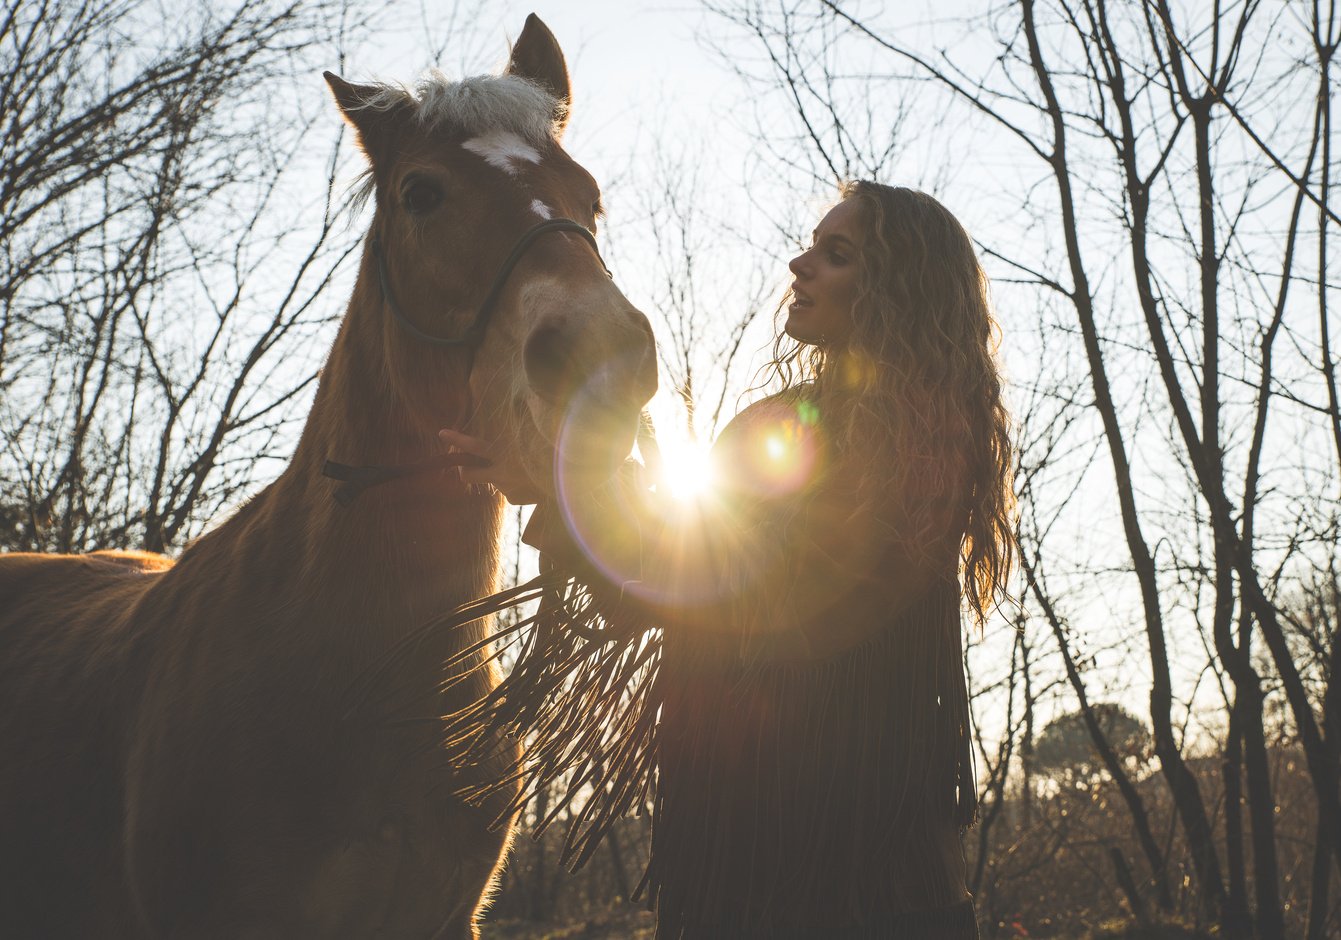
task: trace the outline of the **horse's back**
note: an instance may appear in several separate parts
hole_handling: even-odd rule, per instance
[[[10,631],[28,618],[34,626],[83,609],[91,599],[109,593],[133,596],[147,585],[142,576],[157,574],[172,567],[172,560],[162,555],[142,551],[104,550],[81,555],[26,553],[0,553],[0,630]]]
[[[139,552],[97,552],[85,555],[0,554],[0,700],[22,705],[21,699],[31,695],[50,695],[59,698],[82,691],[67,687],[67,683],[86,682],[107,671],[126,653],[135,633],[131,615],[136,603],[172,562],[162,556]],[[30,724],[37,716],[0,715],[0,724],[19,716]]]
[[[133,552],[78,555],[0,554],[0,735],[6,760],[0,762],[0,922],[20,930],[34,928],[33,936],[77,936],[96,923],[99,936],[116,936],[129,928],[124,891],[120,890],[122,790],[119,754],[128,705],[137,695],[135,607],[145,591],[172,563],[161,556]]]

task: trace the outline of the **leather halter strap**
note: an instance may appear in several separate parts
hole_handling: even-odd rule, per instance
[[[379,237],[374,236],[371,246],[377,264],[379,283],[384,302],[400,327],[416,340],[438,348],[462,347],[472,353],[483,339],[498,301],[513,270],[533,243],[547,233],[557,231],[577,233],[591,245],[608,276],[613,276],[602,259],[595,237],[587,227],[572,219],[558,218],[543,221],[524,233],[513,248],[497,274],[470,327],[459,337],[434,336],[420,329],[406,316],[394,298]],[[347,506],[365,489],[393,480],[418,476],[456,466],[487,466],[489,461],[469,454],[448,453],[434,455],[412,464],[385,466],[354,466],[326,460],[321,474],[342,483],[333,494],[336,501]]]
[[[591,245],[608,276],[612,276],[601,257],[595,237],[587,227],[572,219],[558,218],[540,222],[523,234],[499,270],[472,323],[460,337],[435,336],[420,329],[405,314],[395,300],[390,284],[379,237],[373,237],[372,249],[377,261],[380,286],[384,301],[399,325],[411,336],[423,343],[438,347],[475,347],[481,342],[498,301],[513,270],[534,242],[547,233],[557,231],[570,232],[581,236]]]

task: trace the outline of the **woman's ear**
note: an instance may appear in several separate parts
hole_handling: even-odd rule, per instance
[[[512,48],[509,63],[504,73],[526,78],[536,83],[558,99],[559,107],[555,116],[556,135],[561,136],[566,125],[571,104],[571,89],[563,53],[557,41],[546,25],[534,14],[529,14],[521,34]]]
[[[408,98],[400,99],[389,95],[386,87],[363,85],[347,82],[328,70],[324,76],[345,119],[355,131],[358,143],[375,170],[385,164],[392,152],[396,123],[400,112],[409,105]]]

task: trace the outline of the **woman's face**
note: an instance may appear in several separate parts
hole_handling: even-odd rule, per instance
[[[812,246],[790,262],[789,268],[795,277],[792,287],[793,301],[789,306],[785,332],[801,343],[824,346],[841,345],[851,333],[853,306],[857,295],[858,255],[861,248],[860,205],[856,199],[846,199],[830,210],[814,230]]]

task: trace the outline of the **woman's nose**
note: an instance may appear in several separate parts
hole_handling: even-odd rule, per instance
[[[788,264],[789,270],[795,275],[799,277],[803,276],[803,264],[809,252],[804,252],[791,260]]]

